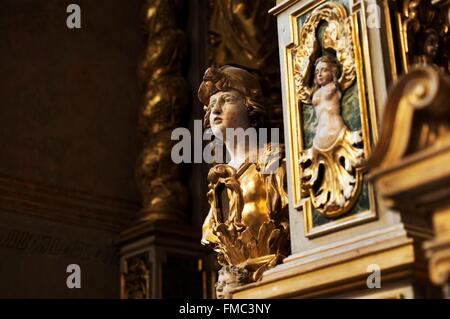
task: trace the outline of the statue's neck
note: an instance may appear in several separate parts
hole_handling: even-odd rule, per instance
[[[241,166],[243,164],[247,162],[255,161],[258,151],[257,143],[250,143],[248,135],[245,138],[245,143],[234,143],[234,145],[229,141],[224,142],[228,152],[230,156],[230,162],[227,164],[238,170]]]

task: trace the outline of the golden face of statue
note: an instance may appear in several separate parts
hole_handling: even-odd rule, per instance
[[[209,120],[212,131],[215,136],[219,138],[225,136],[225,132],[226,128],[241,128],[246,129],[250,126],[247,111],[242,94],[235,90],[228,91],[220,91],[211,96],[209,106],[211,110]]]

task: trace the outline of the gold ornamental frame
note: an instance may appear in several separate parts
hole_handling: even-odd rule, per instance
[[[384,12],[385,24],[387,35],[388,53],[392,80],[394,84],[397,80],[399,75],[398,72],[398,68],[396,60],[396,55],[395,53],[396,49],[394,41],[394,34],[391,13],[392,9],[391,7],[390,0],[382,0],[382,3]],[[401,18],[398,14],[394,17],[396,25],[401,27]],[[401,39],[400,44],[402,48],[401,52],[404,51],[403,41]],[[405,57],[402,57],[402,61],[404,61]]]
[[[312,238],[327,234],[359,224],[375,220],[379,215],[373,187],[369,182],[368,187],[369,203],[370,209],[354,214],[342,217],[319,226],[313,227],[313,213],[311,200],[301,201],[301,170],[298,164],[300,153],[304,148],[302,126],[302,117],[295,89],[293,51],[299,44],[299,32],[298,19],[327,1],[325,0],[309,3],[290,14],[290,23],[292,32],[291,43],[285,47],[285,80],[287,91],[288,143],[291,150],[290,159],[290,168],[292,179],[292,188],[295,210],[303,208],[305,237]],[[356,76],[361,122],[361,127],[364,144],[364,157],[367,158],[370,153],[372,144],[378,139],[377,119],[378,117],[375,100],[370,57],[369,39],[368,40],[364,0],[353,4],[349,18],[351,22],[356,68]]]

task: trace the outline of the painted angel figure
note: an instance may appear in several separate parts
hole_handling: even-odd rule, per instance
[[[341,133],[346,127],[344,122],[340,114],[340,104],[342,96],[341,90],[338,82],[339,76],[339,67],[335,58],[330,55],[324,55],[316,60],[314,75],[314,86],[312,92],[312,103],[315,107],[318,123],[313,141],[314,147],[320,150],[327,150],[335,144]]]
[[[297,96],[300,109],[305,105],[313,104],[317,120],[311,147],[300,151],[299,158],[299,164],[301,168],[301,184],[303,202],[310,201],[315,209],[323,216],[327,218],[339,217],[349,211],[354,205],[362,189],[363,181],[361,164],[364,154],[362,134],[361,130],[352,131],[347,126],[341,114],[342,101],[344,93],[352,86],[356,78],[355,59],[353,48],[351,27],[345,7],[335,2],[327,2],[314,10],[305,21],[300,32],[299,41],[300,45],[294,49],[294,77]],[[320,39],[318,35],[318,30],[322,22],[327,22]]]
[[[314,64],[313,85],[310,91],[311,102],[314,107],[316,116],[318,120],[313,140],[313,148],[301,151],[300,162],[302,169],[302,187],[306,191],[305,195],[311,198],[313,204],[320,213],[329,218],[340,216],[350,209],[352,205],[352,199],[356,197],[361,188],[361,174],[358,167],[364,154],[362,147],[361,130],[351,132],[346,125],[341,115],[341,102],[343,94],[340,72],[340,65],[336,57],[330,54],[325,54],[317,59]]]

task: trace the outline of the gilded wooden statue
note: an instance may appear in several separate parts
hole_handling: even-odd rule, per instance
[[[223,142],[230,156],[229,163],[218,163],[210,169],[208,176],[209,187],[208,198],[211,208],[204,222],[203,229],[202,243],[213,247],[218,254],[218,263],[225,268],[220,272],[224,275],[232,270],[233,278],[237,273],[241,277],[248,277],[250,281],[257,281],[264,271],[278,264],[289,252],[288,202],[285,187],[285,162],[283,145],[272,143],[263,144],[250,142],[248,136],[241,141],[233,142],[235,136],[230,133],[230,129],[258,129],[267,126],[266,107],[257,78],[245,70],[230,66],[224,66],[220,68],[208,68],[199,89],[199,99],[205,106],[204,126],[212,129],[213,136]],[[227,290],[219,281],[218,295],[223,296],[219,290]]]

